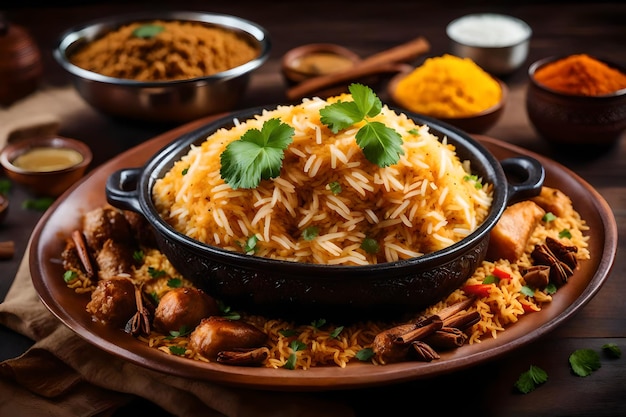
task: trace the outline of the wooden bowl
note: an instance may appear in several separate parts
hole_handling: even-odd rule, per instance
[[[81,141],[63,137],[53,136],[28,139],[24,139],[7,145],[0,153],[0,163],[4,169],[9,179],[24,186],[36,195],[54,197],[59,196],[83,176],[92,159],[92,153],[89,147]],[[55,159],[44,167],[43,161],[51,155]]]
[[[361,59],[357,54],[346,48],[339,45],[328,43],[314,43],[299,46],[288,51],[283,57],[281,63],[281,70],[288,83],[292,85],[317,76],[325,75],[346,70],[358,63]]]
[[[557,60],[565,58],[564,56],[541,59],[532,64],[529,68],[528,75],[529,81],[526,98],[526,107],[528,116],[534,128],[541,137],[549,143],[556,146],[568,146],[602,148],[610,147],[617,143],[626,131],[626,88],[613,93],[599,96],[589,96],[568,94],[553,90],[536,81],[534,74],[539,68]],[[626,73],[626,69],[615,64],[604,62],[608,65]]]

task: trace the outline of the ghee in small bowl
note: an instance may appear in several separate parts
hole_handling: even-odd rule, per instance
[[[85,171],[92,160],[92,152],[86,144],[78,140],[56,136],[52,137],[25,139],[7,145],[0,153],[0,163],[9,178],[17,183],[22,185],[37,195],[55,197],[61,194],[84,175]]]

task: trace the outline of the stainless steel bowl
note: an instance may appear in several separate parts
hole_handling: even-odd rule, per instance
[[[520,68],[527,59],[532,30],[526,22],[512,16],[491,13],[469,14],[449,22],[445,32],[450,40],[450,49],[452,54],[460,57],[472,59],[478,65],[490,73],[498,75],[507,75]]]
[[[268,59],[271,47],[271,42],[268,32],[257,24],[241,18],[229,15],[203,12],[179,11],[175,12],[165,12],[130,14],[102,19],[68,30],[62,35],[54,53],[55,60],[70,74],[74,86],[83,99],[95,108],[111,115],[134,119],[163,122],[185,122],[209,115],[231,110],[236,107],[248,84],[251,73],[259,67]],[[253,45],[258,48],[260,52],[258,57],[240,66],[213,75],[183,80],[146,82],[109,77],[79,67],[71,63],[69,58],[77,49],[109,32],[129,23],[153,20],[201,22],[209,26],[219,27],[236,32]]]

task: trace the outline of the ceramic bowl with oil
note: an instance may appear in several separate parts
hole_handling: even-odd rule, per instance
[[[74,139],[57,136],[25,139],[9,144],[0,152],[0,163],[9,179],[25,187],[37,195],[55,197],[61,194],[82,177],[92,160],[92,153],[89,147],[84,143]]]

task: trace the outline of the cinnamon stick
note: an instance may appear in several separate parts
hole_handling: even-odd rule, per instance
[[[385,51],[373,55],[363,60],[354,66],[342,72],[323,75],[306,80],[295,86],[287,90],[287,99],[292,100],[302,98],[321,90],[326,89],[339,83],[344,83],[370,75],[379,73],[390,72],[397,72],[408,69],[406,62],[429,51],[430,45],[424,37],[419,37],[408,42]]]
[[[429,323],[423,326],[414,329],[406,333],[402,334],[395,339],[395,343],[402,344],[407,344],[423,338],[435,332],[443,327],[443,323],[441,320],[435,319]]]
[[[468,337],[462,330],[454,327],[443,327],[424,339],[424,342],[432,346],[437,349],[452,349],[460,347],[464,345]]]
[[[15,245],[14,241],[2,241],[4,242],[0,242],[0,259],[10,259],[14,256],[15,252]]]

